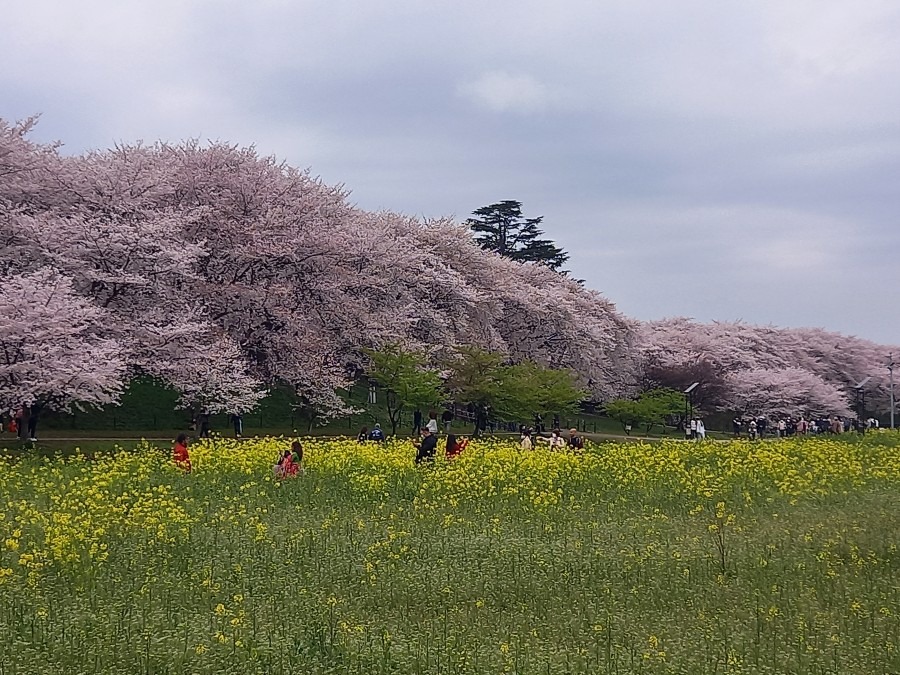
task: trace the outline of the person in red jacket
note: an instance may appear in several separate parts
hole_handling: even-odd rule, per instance
[[[173,448],[173,460],[176,466],[180,468],[187,473],[191,472],[192,468],[187,447],[188,443],[186,434],[180,433],[176,439]]]
[[[450,434],[447,438],[446,453],[446,457],[449,459],[454,459],[461,454],[468,444],[468,439],[463,438],[457,439],[455,435]]]

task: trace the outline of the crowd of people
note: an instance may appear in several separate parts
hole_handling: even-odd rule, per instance
[[[768,436],[783,437],[814,434],[839,434],[851,431],[863,432],[880,427],[878,420],[871,417],[862,421],[834,416],[808,420],[803,417],[795,418],[785,417],[771,421],[763,416],[753,418],[735,417],[732,421],[733,436],[754,440]],[[432,411],[423,425],[423,416],[417,412],[414,418],[413,445],[416,450],[415,465],[431,463],[437,455],[441,430],[446,437],[444,455],[451,460],[457,457],[468,447],[469,439],[451,434],[452,412],[445,411],[438,422],[438,414]],[[534,449],[539,443],[546,443],[551,450],[580,452],[584,449],[584,438],[575,427],[570,429],[566,438],[559,428],[552,429],[548,435],[543,432],[543,428],[521,425],[519,429],[519,447],[526,451]],[[294,441],[290,449],[282,451],[273,466],[274,477],[281,479],[303,475],[303,448],[300,441]],[[173,444],[173,460],[176,466],[187,472],[192,470],[188,449],[188,436],[182,432]],[[356,436],[359,443],[384,443],[388,437],[377,422],[371,430],[364,425]],[[694,418],[684,425],[686,439],[702,440],[706,438],[705,422],[700,418]],[[194,429],[200,431],[200,437],[208,436],[208,426],[201,417]],[[242,421],[239,416],[232,416],[236,437],[241,437]],[[14,415],[10,421],[9,430],[15,432],[19,429]]]
[[[735,417],[732,421],[732,430],[735,437],[746,437],[754,440],[768,436],[783,437],[825,434],[842,434],[849,431],[864,433],[868,430],[880,428],[878,420],[872,417],[865,420],[861,420],[857,418],[845,418],[837,416],[823,417],[808,420],[801,416],[799,418],[783,417],[770,422],[764,415],[756,418],[745,418]]]
[[[439,442],[439,428],[437,413],[433,411],[429,413],[429,420],[423,426],[421,413],[417,410],[414,416],[413,436],[416,451],[415,464],[420,465],[433,461],[436,455]],[[450,432],[453,418],[452,413],[448,410],[441,415],[441,421],[446,438],[445,449],[445,456],[450,459],[458,457],[468,445],[468,438],[459,438]],[[385,441],[386,437],[380,425],[376,423],[371,431],[366,426],[362,427],[357,436],[357,442],[362,443],[373,442],[380,443]]]
[[[522,450],[533,450],[537,442],[547,442],[551,450],[565,450],[580,451],[584,449],[584,439],[575,428],[570,429],[568,439],[565,438],[559,428],[555,428],[551,431],[549,436],[545,436],[531,427],[527,427],[523,425],[520,429],[520,441],[519,445]]]

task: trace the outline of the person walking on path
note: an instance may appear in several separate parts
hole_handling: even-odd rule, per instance
[[[242,423],[242,413],[234,413],[231,417],[231,422],[232,420],[235,436],[237,438],[241,438],[243,430]]]

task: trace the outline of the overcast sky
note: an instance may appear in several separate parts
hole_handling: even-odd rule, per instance
[[[0,116],[12,120],[42,112],[36,139],[64,141],[67,153],[107,147],[118,141],[207,138],[250,144],[352,190],[352,201],[363,208],[464,219],[479,206],[506,199],[522,200],[527,216],[543,215],[546,233],[570,252],[572,272],[615,301],[623,312],[643,320],[674,315],[796,326],[820,326],[894,344],[900,343],[900,7],[898,0],[688,0],[428,1],[258,0],[240,2],[176,0],[0,0]]]

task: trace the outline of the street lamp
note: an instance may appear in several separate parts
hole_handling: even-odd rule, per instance
[[[894,430],[895,426],[894,418],[895,414],[894,392],[893,383],[893,372],[894,362],[892,352],[889,355],[889,362],[888,366],[889,373],[890,417],[890,428]]]
[[[684,390],[685,400],[686,425],[685,431],[687,434],[688,426],[693,418],[693,399],[692,392],[699,386],[700,382],[695,382],[686,389]],[[689,417],[688,414],[688,405],[690,409]]]
[[[867,377],[853,387],[856,391],[857,414],[860,425],[864,425],[865,411],[865,393],[864,386],[873,378]]]

